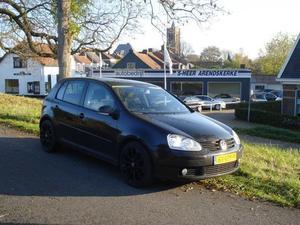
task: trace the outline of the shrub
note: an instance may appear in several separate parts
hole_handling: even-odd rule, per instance
[[[276,113],[261,110],[257,110],[252,108],[250,114],[250,121],[252,122],[269,125],[277,127],[281,127],[293,129],[300,129],[300,118],[291,116],[283,115]],[[243,120],[247,120],[248,118],[248,109],[246,108],[236,108],[235,111],[235,115],[237,119]]]
[[[259,110],[268,112],[279,113],[280,115],[281,111],[281,101],[272,101],[268,102],[251,102],[251,109],[255,110]],[[235,105],[235,109],[240,108],[248,108],[248,102],[243,102]]]

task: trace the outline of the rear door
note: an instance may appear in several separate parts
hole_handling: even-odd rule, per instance
[[[53,110],[56,121],[58,125],[58,133],[62,140],[68,143],[77,145],[82,143],[82,104],[84,91],[86,87],[86,82],[83,80],[69,80],[64,83],[61,87],[56,97],[56,103]]]

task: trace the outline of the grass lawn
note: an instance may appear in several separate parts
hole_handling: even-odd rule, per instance
[[[260,137],[273,139],[285,141],[289,142],[300,143],[300,132],[292,130],[280,128],[278,128],[270,126],[256,126],[258,127],[248,128],[239,128],[233,129],[236,131],[241,134],[245,134],[253,136],[257,136]]]
[[[236,193],[251,198],[255,197],[274,202],[284,206],[300,207],[300,149],[286,150],[279,148],[259,144],[259,145],[244,142],[244,156],[241,164],[241,168],[236,174],[205,180],[199,182],[209,187],[211,187]],[[38,134],[39,130],[38,126],[42,102],[41,100],[4,94],[0,94],[0,122],[4,123],[17,128],[34,134]],[[253,132],[259,132],[266,137],[280,139],[287,141],[295,140],[296,132],[275,128],[267,128],[250,130]],[[277,132],[278,129],[282,132]]]
[[[200,182],[201,183],[208,187],[233,192],[250,198],[259,198],[277,203],[283,206],[300,207],[300,148],[287,150],[260,144],[255,144],[244,142],[244,154],[241,163],[241,169],[234,174],[221,177],[208,179]]]
[[[37,134],[39,133],[39,126],[38,128],[40,113],[41,113],[42,101],[38,99],[9,95],[0,93],[0,122],[30,133]]]

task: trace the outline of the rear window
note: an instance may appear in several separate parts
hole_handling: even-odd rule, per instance
[[[68,82],[64,82],[60,88],[58,92],[56,97],[57,99],[62,100],[63,98],[64,93]]]
[[[85,84],[85,82],[83,81],[69,81],[67,85],[66,89],[63,96],[63,101],[65,101],[74,104],[79,105],[83,92]]]

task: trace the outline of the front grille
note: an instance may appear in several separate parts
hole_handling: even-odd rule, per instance
[[[216,175],[229,172],[233,170],[238,167],[238,162],[236,161],[234,162],[226,163],[224,164],[207,166],[194,168],[187,168],[187,172],[186,176],[202,176],[204,175],[209,176]],[[179,173],[180,175],[180,172]]]
[[[217,174],[229,172],[233,170],[238,166],[238,162],[236,161],[234,162],[233,162],[217,165],[208,166],[204,167],[204,171],[205,175],[215,175]]]
[[[199,143],[201,144],[203,149],[206,149],[210,151],[216,151],[220,150],[220,144],[219,144],[221,140],[216,140],[218,141],[204,141]],[[227,139],[225,140],[227,144],[227,148],[229,149],[234,147],[235,146],[235,142],[233,138],[229,139]]]

